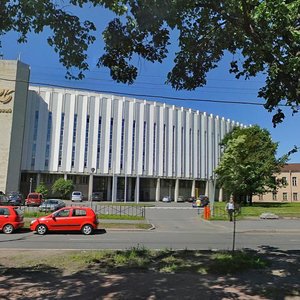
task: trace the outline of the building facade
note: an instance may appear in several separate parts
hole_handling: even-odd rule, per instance
[[[277,192],[272,193],[268,193],[263,195],[254,196],[252,201],[259,202],[300,202],[300,163],[290,163],[292,164],[287,164],[281,169],[281,173],[276,175],[276,178],[281,179],[286,183],[284,187],[279,188]]]
[[[49,186],[58,178],[72,179],[77,189],[88,195],[96,191],[102,194],[103,200],[116,201],[158,201],[167,194],[176,201],[179,196],[188,197],[200,194],[211,194],[214,189],[214,170],[218,164],[221,155],[220,140],[235,126],[244,125],[202,112],[163,103],[136,99],[81,90],[36,86],[29,86],[27,90],[23,83],[22,100],[16,100],[17,92],[12,96],[11,103],[23,103],[15,105],[10,116],[14,115],[18,116],[17,120],[11,118],[8,122],[12,128],[18,125],[17,132],[23,138],[17,138],[22,143],[10,152],[1,149],[1,159],[20,159],[20,169],[15,165],[12,169],[15,174],[21,174],[21,178],[12,184],[0,178],[0,191],[20,190],[25,194],[42,182]],[[8,113],[0,113],[0,122],[7,124]],[[7,139],[14,139],[8,129],[5,133],[1,130],[1,141],[4,133]],[[15,84],[29,81],[23,80],[30,69],[27,65],[28,71],[20,81],[16,76]],[[9,89],[7,81],[0,81],[2,89]],[[25,68],[27,66],[13,61],[14,66]],[[0,61],[0,65],[10,64],[10,61]],[[5,76],[1,67],[1,78]]]

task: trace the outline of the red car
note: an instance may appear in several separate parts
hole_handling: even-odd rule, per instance
[[[23,213],[19,208],[11,206],[0,206],[0,228],[4,233],[9,234],[13,232],[15,230],[24,226],[24,222]]]
[[[25,201],[25,205],[28,206],[40,206],[44,200],[43,199],[43,195],[39,193],[29,193]]]
[[[91,208],[87,207],[64,207],[51,214],[50,215],[38,218],[32,221],[30,225],[30,229],[37,232],[38,234],[43,235],[49,231],[80,231],[86,235],[92,234],[95,229],[97,229],[98,223],[97,217],[95,213]]]

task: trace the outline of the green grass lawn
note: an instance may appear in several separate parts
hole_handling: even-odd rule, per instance
[[[255,203],[251,206],[241,206],[241,213],[237,217],[237,219],[241,219],[249,217],[259,217],[263,213],[273,213],[280,217],[300,217],[300,203],[290,203],[284,202],[286,203]],[[227,214],[225,210],[225,202],[215,202],[214,207],[214,216],[212,219],[216,220],[220,220],[227,219]]]

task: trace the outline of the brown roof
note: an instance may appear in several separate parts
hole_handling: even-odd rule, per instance
[[[281,169],[282,172],[290,172],[288,171],[296,172],[300,172],[300,163],[292,163],[284,165]]]

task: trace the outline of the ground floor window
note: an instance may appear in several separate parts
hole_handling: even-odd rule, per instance
[[[287,193],[285,191],[283,194],[283,201],[287,201]]]

